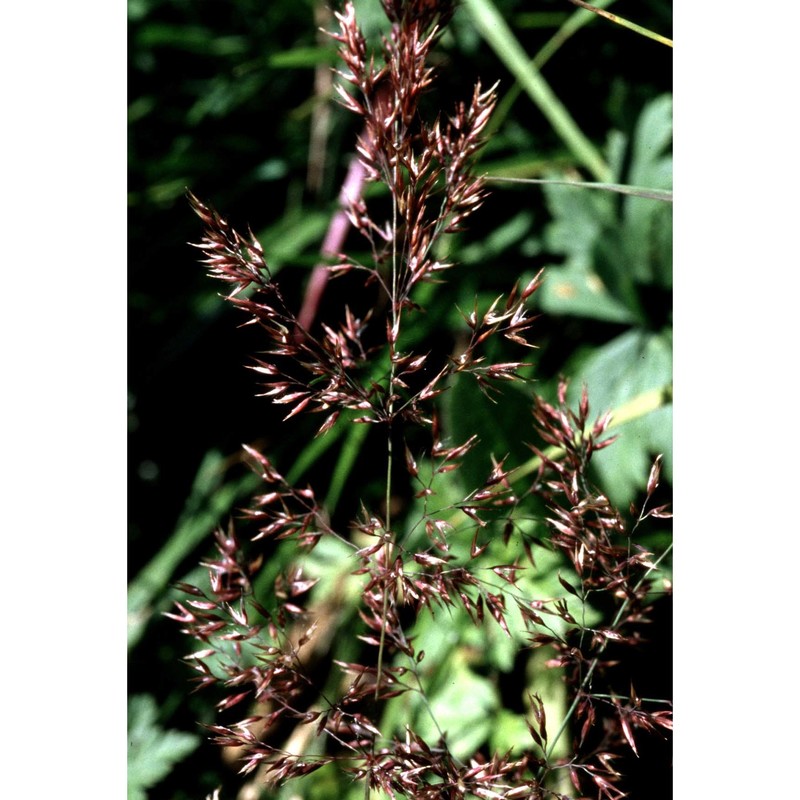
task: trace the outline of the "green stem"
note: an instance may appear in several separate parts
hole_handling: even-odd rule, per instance
[[[673,41],[621,17],[603,10],[599,7],[593,6],[581,0],[568,0],[573,4],[605,18],[621,26],[666,45],[671,48],[673,47]]]
[[[384,566],[387,576],[393,554],[391,534],[391,498],[393,451],[392,430],[392,419],[394,411],[395,349],[399,330],[401,310],[398,299],[398,294],[400,281],[397,260],[398,205],[396,194],[392,194],[392,226],[395,234],[392,239],[392,274],[391,279],[392,295],[389,299],[392,321],[389,345],[389,356],[390,360],[387,395],[387,460],[385,484]],[[379,688],[382,674],[385,645],[386,620],[388,612],[388,580],[383,588],[382,615],[375,690],[375,701],[379,696]],[[396,162],[394,166],[395,175],[391,185],[397,186],[396,173],[398,167]]]
[[[589,22],[594,20],[595,16],[592,12],[577,8],[546,43],[530,62],[531,68],[540,71],[549,60],[568,39],[582,27]],[[522,90],[521,84],[517,81],[498,105],[487,130],[487,134],[494,132],[508,115]],[[602,8],[612,4],[615,0],[598,0],[597,5]]]
[[[578,9],[572,14],[540,50],[533,62],[538,69],[542,69],[545,64],[552,56],[566,41],[570,37],[582,27],[596,17],[594,13],[584,9]],[[598,0],[596,8],[601,9],[612,4],[616,0]]]
[[[609,191],[621,194],[668,202],[673,202],[673,194],[671,190],[655,189],[623,184],[545,179],[521,178],[486,175],[486,182],[498,182],[549,185],[561,185],[574,187]]]
[[[494,50],[496,54],[523,87],[579,162],[584,165],[598,181],[607,182],[611,180],[611,171],[598,150],[583,133],[538,70],[532,65],[528,56],[491,0],[464,0],[464,4],[470,14],[477,29]]]

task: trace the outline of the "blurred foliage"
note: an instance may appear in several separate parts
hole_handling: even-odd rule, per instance
[[[144,800],[147,796],[146,790],[156,784],[169,774],[174,764],[191,753],[199,743],[199,736],[172,730],[163,730],[157,725],[158,711],[155,700],[149,695],[138,695],[129,698],[128,709],[128,800]]]
[[[353,494],[348,477],[375,474],[367,426],[337,427],[327,438],[312,440],[302,419],[283,425],[243,365],[259,350],[258,332],[226,308],[196,262],[199,228],[183,197],[186,187],[222,211],[237,228],[253,228],[287,297],[299,305],[308,271],[314,266],[353,148],[358,123],[335,104],[329,80],[336,50],[318,28],[331,28],[330,13],[317,0],[202,2],[195,0],[129,0],[129,585],[130,796],[181,800],[201,797],[222,785],[222,798],[235,797],[237,781],[216,750],[189,732],[215,717],[210,698],[187,696],[189,671],[180,661],[188,646],[174,624],[159,617],[175,598],[169,584],[179,580],[200,582],[214,527],[225,523],[257,485],[238,455],[243,441],[263,449],[293,478],[320,482],[334,518],[350,519],[361,501],[381,496],[378,480]],[[562,184],[498,183],[467,231],[449,240],[447,257],[460,264],[447,286],[423,288],[417,300],[427,310],[412,335],[443,356],[464,333],[463,312],[488,306],[499,292],[547,267],[533,368],[536,391],[551,397],[559,374],[568,375],[576,396],[585,381],[595,413],[627,406],[656,391],[658,405],[619,426],[620,440],[596,459],[597,483],[623,510],[642,493],[653,456],[663,452],[666,481],[672,481],[671,204]],[[480,167],[493,177],[597,181],[671,190],[671,50],[559,0],[467,2],[457,12],[437,51],[438,80],[429,100],[435,113],[470,95],[477,77],[487,86],[500,79],[500,102]],[[430,699],[442,720],[456,707],[470,710],[452,717],[466,752],[477,743],[512,750],[528,733],[510,707],[505,680],[522,682],[535,662],[516,663],[510,641],[495,627],[476,629],[453,617],[445,628],[428,618],[416,629],[428,666],[442,675]],[[529,460],[530,402],[514,387],[494,405],[464,382],[448,393],[445,424],[456,439],[478,432],[484,445],[481,457],[465,465],[464,480],[486,471],[490,456]],[[636,4],[600,2],[663,36],[672,36],[670,0],[643,0]],[[609,171],[600,176],[552,123],[562,110]],[[344,299],[356,308],[372,299],[346,279],[330,284],[321,314],[334,314]],[[339,796],[336,772],[326,767],[293,788],[307,797]],[[520,57],[508,64],[475,15],[489,13],[503,19],[506,50]],[[318,602],[337,595],[347,583],[326,569],[326,553],[320,549]],[[364,31],[374,37],[384,25],[377,0],[356,3]],[[536,592],[559,594],[556,563],[548,564],[544,553]],[[543,697],[555,718],[564,698],[559,686]],[[412,713],[425,726],[424,709],[390,707],[386,715]],[[289,557],[278,549],[267,573],[274,575]],[[453,648],[447,629],[459,630],[460,647]]]

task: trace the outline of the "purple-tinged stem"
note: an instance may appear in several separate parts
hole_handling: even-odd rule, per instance
[[[359,158],[354,158],[351,162],[339,195],[340,207],[333,216],[321,248],[321,254],[324,259],[333,259],[341,254],[351,224],[346,211],[349,206],[360,198],[366,177],[366,171]],[[299,329],[308,331],[316,318],[324,291],[329,278],[329,265],[320,262],[312,271],[306,290],[302,306],[298,316]]]

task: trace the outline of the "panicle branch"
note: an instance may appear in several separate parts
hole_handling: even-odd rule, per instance
[[[339,93],[344,106],[364,118],[364,131],[358,140],[357,151],[370,180],[385,183],[391,194],[398,219],[379,221],[373,219],[362,197],[350,200],[348,211],[352,224],[371,244],[374,266],[368,269],[384,284],[395,309],[410,307],[410,292],[417,283],[432,280],[451,265],[432,256],[437,240],[445,233],[461,230],[462,222],[480,206],[484,198],[483,179],[473,174],[474,157],[482,143],[481,136],[496,102],[494,88],[484,92],[478,82],[469,105],[460,102],[447,124],[425,122],[419,113],[420,98],[433,80],[433,71],[425,61],[453,12],[452,2],[419,1],[383,3],[393,27],[384,42],[383,64],[377,67],[372,56],[367,61],[366,46],[351,3],[337,16],[340,31],[330,35],[341,44],[341,56],[348,69],[339,75],[358,90],[359,100],[340,87]],[[398,254],[401,277],[390,285],[383,282],[379,267]],[[361,267],[345,259],[336,266],[339,272]]]

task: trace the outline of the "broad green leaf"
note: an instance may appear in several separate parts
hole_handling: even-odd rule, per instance
[[[613,224],[614,216],[613,199],[606,193],[577,191],[574,187],[547,183],[544,187],[545,197],[553,219],[545,228],[545,244],[548,251],[566,256],[564,265],[548,267],[539,297],[542,309],[549,314],[571,314],[615,322],[630,322],[634,318],[628,308],[613,296],[592,267],[592,253],[603,229]]]
[[[522,390],[516,391],[512,388],[523,384],[500,383],[499,388],[503,393],[490,398],[481,392],[473,376],[464,374],[456,377],[451,389],[443,396],[442,413],[443,426],[453,444],[464,442],[471,436],[478,435],[478,445],[466,455],[458,472],[448,474],[463,482],[463,486],[472,488],[482,485],[492,467],[491,456],[499,460],[509,456],[509,463],[519,463],[529,456],[530,452],[520,436],[520,430],[531,430],[531,404],[530,393]],[[535,359],[530,352],[514,354],[522,359]]]
[[[624,242],[632,272],[639,281],[650,283],[656,282],[665,287],[672,286],[672,209],[637,198],[626,198],[622,215],[623,225],[618,234]],[[654,100],[645,107],[637,123],[632,143],[632,156],[629,178],[631,183],[642,181],[643,185],[663,189],[672,189],[672,156],[667,151],[672,141],[672,95],[664,95]]]
[[[575,259],[582,263],[588,264],[593,246],[604,228],[612,226],[615,221],[614,200],[612,195],[599,192],[585,192],[577,191],[572,187],[548,183],[544,188],[545,198],[553,220],[545,227],[545,245],[550,252],[564,255],[569,259]],[[559,176],[549,175],[554,179]]]
[[[545,245],[549,251],[566,256],[564,265],[551,267],[541,294],[542,308],[552,314],[569,314],[608,321],[647,324],[648,314],[642,303],[640,284],[656,284],[667,290],[671,285],[672,263],[672,209],[670,204],[647,197],[626,195],[621,202],[610,193],[589,192],[554,184],[544,184],[544,192],[553,220],[545,229]],[[655,197],[671,189],[672,159],[664,152],[671,140],[671,97],[665,94],[645,107],[638,121],[631,146],[631,167],[624,186],[649,189]],[[622,163],[623,139],[618,135],[609,138],[610,162],[618,169]]]
[[[431,713],[421,709],[415,730],[428,742],[438,741],[440,729],[445,734],[452,753],[459,758],[466,758],[475,753],[491,734],[493,713],[498,706],[497,690],[489,679],[474,672],[467,664],[464,651],[458,651],[458,657],[453,659],[445,681],[430,698]]]
[[[147,795],[146,790],[152,787],[167,776],[177,762],[183,759],[196,749],[201,740],[198,735],[172,730],[164,730],[157,724],[158,712],[155,699],[150,695],[138,695],[129,698],[128,707],[128,761],[127,766],[128,800],[146,800]]]
[[[569,314],[616,323],[633,323],[637,317],[622,303],[612,296],[598,275],[586,266],[576,260],[561,267],[550,267],[545,274],[545,279],[540,294],[541,307],[548,313],[565,315]]]
[[[672,381],[672,347],[669,335],[630,330],[595,351],[574,371],[570,389],[570,401],[577,404],[583,383],[587,385],[593,417],[621,405],[643,392],[668,386]],[[672,471],[672,408],[671,404],[619,426],[614,432],[619,438],[609,447],[595,454],[592,463],[598,474],[600,487],[615,504],[624,509],[645,486],[653,458],[661,452],[664,456],[663,475],[671,481]]]
[[[507,752],[518,753],[533,748],[535,744],[527,728],[525,715],[513,712],[501,707],[493,723],[490,744],[492,751],[503,753]]]
[[[263,246],[270,269],[273,273],[288,264],[297,263],[305,249],[321,241],[330,222],[331,212],[321,211],[311,211],[307,209],[294,209],[282,217],[278,222],[258,234],[257,238]]]
[[[667,94],[653,100],[644,107],[637,123],[632,144],[632,161],[629,173],[629,177],[632,183],[644,182],[642,185],[671,186],[671,158],[667,163],[663,163],[663,157],[672,140],[672,96]],[[650,183],[654,178],[656,183]]]

